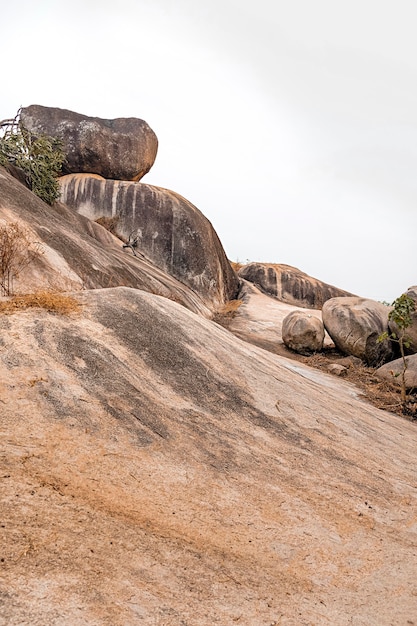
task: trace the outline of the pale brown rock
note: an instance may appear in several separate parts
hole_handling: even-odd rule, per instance
[[[393,358],[393,350],[390,341],[378,342],[380,335],[388,329],[388,316],[390,308],[378,302],[364,298],[352,297],[340,297],[331,299],[324,303],[322,310],[323,323],[327,331],[340,351],[360,358],[369,365],[377,366]]]
[[[402,386],[402,375],[404,366],[402,358],[398,358],[382,366],[375,371],[376,375],[385,380],[388,380]],[[406,367],[404,381],[407,389],[417,389],[417,354],[413,354],[405,357]]]
[[[314,309],[321,309],[324,302],[330,298],[344,296],[354,295],[314,278],[296,268],[283,264],[250,263],[239,270],[239,276],[255,284],[265,293],[274,297],[283,302],[300,307]]]
[[[416,604],[415,551],[417,496],[415,473],[417,429],[412,423],[366,404],[347,382],[257,348],[167,299],[134,289],[120,288],[77,292],[82,308],[76,316],[62,317],[36,309],[1,318],[0,402],[2,438],[1,511],[2,602],[0,619],[9,626],[32,624],[41,626],[166,624],[198,626],[227,625],[316,624],[390,626],[414,621]]]
[[[285,303],[265,294],[252,283],[242,279],[238,297],[243,301],[228,326],[229,330],[245,341],[277,354],[288,356],[289,351],[282,342],[282,327],[283,321],[288,314],[294,311],[301,311],[316,317],[321,321],[322,319],[321,311],[316,309],[305,309]],[[334,343],[325,331],[324,347],[334,347]]]
[[[347,368],[352,367],[363,365],[363,360],[358,357],[356,357],[351,355],[338,359],[338,364],[339,364]]]
[[[82,115],[68,110],[37,105],[32,105],[22,109],[20,118],[23,125],[30,131],[60,138],[63,142],[63,147],[66,157],[66,162],[63,167],[63,174],[81,172],[95,173],[109,179],[132,180],[140,180],[150,169],[155,161],[158,145],[157,137],[145,121],[135,118],[104,119]]]
[[[322,350],[324,341],[325,333],[322,321],[316,317],[308,313],[301,311],[293,311],[284,318],[282,325],[282,338],[285,345],[296,352],[307,355]]]
[[[227,300],[235,297],[238,289],[238,279],[229,262],[213,226],[197,208],[180,195],[172,191],[158,187],[140,183],[105,180],[97,176],[79,174],[66,176],[60,179],[62,202],[92,220],[104,217],[118,217],[115,230],[117,235],[127,240],[132,232],[138,239],[138,252],[162,270],[191,288],[204,300],[220,306]]]
[[[332,363],[327,366],[327,370],[331,373],[338,376],[346,376],[348,372],[348,368],[339,363]]]

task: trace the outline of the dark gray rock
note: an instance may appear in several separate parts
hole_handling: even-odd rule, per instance
[[[336,297],[325,302],[322,309],[322,315],[325,328],[339,350],[346,354],[358,357],[369,365],[377,366],[393,358],[394,354],[391,342],[389,340],[378,342],[379,336],[388,329],[388,316],[391,309],[377,301],[356,297]]]
[[[22,109],[20,118],[23,125],[30,131],[60,138],[63,142],[66,159],[63,169],[64,174],[83,172],[97,174],[109,179],[132,180],[140,180],[150,169],[155,161],[158,145],[157,137],[145,121],[137,118],[127,118],[105,119],[90,117],[67,110],[36,105],[32,105]]]
[[[194,312],[208,317],[217,306],[205,299],[205,303],[196,292],[141,257],[136,257],[122,250],[121,242],[106,229],[62,204],[57,202],[52,207],[46,204],[9,174],[4,168],[0,167],[0,220],[17,222],[30,233],[33,241],[39,242],[41,254],[35,256],[29,265],[15,277],[14,288],[16,293],[28,293],[40,289],[55,289],[61,291],[71,291],[126,286],[160,295],[177,302]]]
[[[239,276],[255,284],[265,293],[274,297],[283,302],[306,308],[321,309],[325,301],[331,298],[345,296],[352,296],[352,294],[314,278],[294,267],[282,264],[249,263],[239,270]]]
[[[284,319],[282,325],[282,340],[287,347],[298,353],[306,355],[322,350],[325,334],[322,321],[318,318],[304,311],[299,311],[295,310],[288,314]]]
[[[79,174],[65,176],[60,179],[62,193],[61,198],[66,205],[92,220],[105,217],[116,217],[114,228],[117,235],[123,239],[137,239],[137,254],[144,256],[162,270],[193,289],[209,306],[220,305],[236,296],[239,284],[238,278],[227,259],[222,246],[211,224],[197,208],[180,195],[168,190],[140,183],[105,180],[97,176]],[[131,254],[127,249],[126,254]]]

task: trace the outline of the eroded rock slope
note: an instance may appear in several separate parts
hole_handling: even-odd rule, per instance
[[[148,624],[200,626],[241,623],[249,626],[332,624],[392,625],[414,623],[417,605],[416,565],[417,503],[415,460],[417,433],[414,424],[366,405],[348,384],[245,343],[222,328],[166,298],[124,287],[77,292],[82,308],[77,315],[61,317],[34,310],[1,317],[0,400],[2,449],[1,594],[0,623],[11,625],[125,625]]]
[[[219,304],[218,297],[214,302],[207,293],[205,298],[201,297],[193,290],[156,266],[142,254],[138,257],[134,257],[131,252],[122,248],[122,241],[109,233],[106,229],[89,219],[58,203],[51,207],[47,205],[9,174],[4,168],[0,167],[0,223],[4,224],[16,222],[28,233],[30,241],[39,242],[41,254],[37,254],[31,264],[16,277],[15,288],[16,292],[29,292],[39,288],[70,290],[112,287],[121,285],[142,289],[168,297],[180,302],[192,310],[208,316],[211,310]]]

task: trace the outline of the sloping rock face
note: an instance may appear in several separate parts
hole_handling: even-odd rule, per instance
[[[282,339],[282,329],[283,321],[288,314],[297,311],[317,317],[321,324],[322,320],[321,310],[311,309],[305,309],[284,303],[271,296],[267,295],[257,288],[254,284],[242,279],[238,297],[242,303],[227,326],[230,331],[242,340],[281,356],[291,356]],[[324,347],[334,347],[334,343],[325,331]]]
[[[405,329],[405,334],[410,345],[405,351],[411,354],[417,353],[417,286],[411,287],[405,292],[407,296],[414,300],[415,304],[415,309],[411,316],[412,320],[411,326]],[[390,331],[394,333],[399,337],[399,330],[394,322],[390,321],[389,324]]]
[[[123,285],[137,288],[156,293],[175,300],[194,311],[208,317],[217,305],[207,297],[203,301],[198,294],[142,257],[136,257],[122,250],[122,242],[110,234],[106,229],[63,205],[58,203],[51,207],[47,205],[0,167],[0,220],[6,222],[17,222],[27,231],[31,240],[40,243],[40,254],[35,257],[32,263],[21,272],[15,281],[15,291],[22,293],[42,288],[65,290],[91,289]]]
[[[369,299],[355,297],[332,298],[324,303],[322,310],[323,321],[325,328],[333,340],[337,348],[346,354],[358,357],[365,361],[368,365],[377,366],[393,358],[394,354],[392,346],[390,341],[378,342],[378,337],[388,329],[388,316],[391,309],[383,304]]]
[[[23,311],[1,319],[0,400],[2,437],[1,620],[6,624],[121,626],[129,624],[245,625],[320,624],[386,626],[414,622],[417,590],[415,545],[417,500],[415,465],[417,431],[414,424],[367,405],[356,396],[354,388],[337,379],[244,343],[223,329],[164,298],[127,288],[77,292],[83,308],[75,317],[61,317],[41,311]]]
[[[138,237],[138,251],[158,267],[190,287],[203,298],[215,302],[220,306],[224,301],[235,297],[239,283],[237,276],[231,267],[218,237],[211,224],[197,208],[180,195],[165,189],[140,183],[105,180],[96,176],[78,174],[60,178],[62,202],[92,220],[104,217],[118,217],[115,229],[118,235],[127,240],[132,233]]]
[[[376,375],[385,380],[401,385],[402,383],[403,362],[402,358],[399,358],[387,363],[376,370]],[[407,367],[405,372],[404,381],[407,389],[417,389],[417,354],[413,354],[405,357]]]
[[[255,284],[265,293],[274,297],[283,302],[305,308],[321,309],[325,301],[331,298],[354,295],[327,284],[304,273],[296,268],[283,264],[250,263],[239,270],[239,276]]]
[[[316,317],[302,311],[293,311],[284,318],[282,325],[282,338],[285,345],[296,352],[306,355],[322,350],[324,341],[325,333],[322,321]]]
[[[89,172],[97,174],[109,179],[132,180],[140,180],[150,169],[155,161],[158,145],[157,137],[145,121],[137,118],[127,118],[105,119],[90,117],[67,110],[36,105],[32,105],[22,109],[20,118],[23,125],[30,131],[60,138],[63,142],[66,159],[63,169],[63,173]]]

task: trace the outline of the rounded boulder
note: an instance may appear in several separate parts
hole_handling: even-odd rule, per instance
[[[319,318],[304,311],[293,311],[284,318],[282,325],[282,338],[285,345],[292,350],[298,353],[306,355],[322,350],[324,341],[325,333],[323,323]]]
[[[373,300],[357,297],[336,297],[325,302],[322,309],[322,317],[325,328],[339,350],[345,354],[358,357],[371,366],[378,366],[392,359],[394,355],[392,345],[389,340],[379,341],[380,335],[388,330],[388,318],[391,308],[383,304]]]
[[[102,119],[97,117],[90,117],[67,110],[36,105],[32,105],[21,110],[20,120],[23,126],[32,132],[58,138],[62,141],[66,162],[63,167],[63,174],[78,173],[90,173],[99,175],[107,179],[138,181],[150,170],[156,158],[158,143],[156,135],[144,120],[133,118]]]

